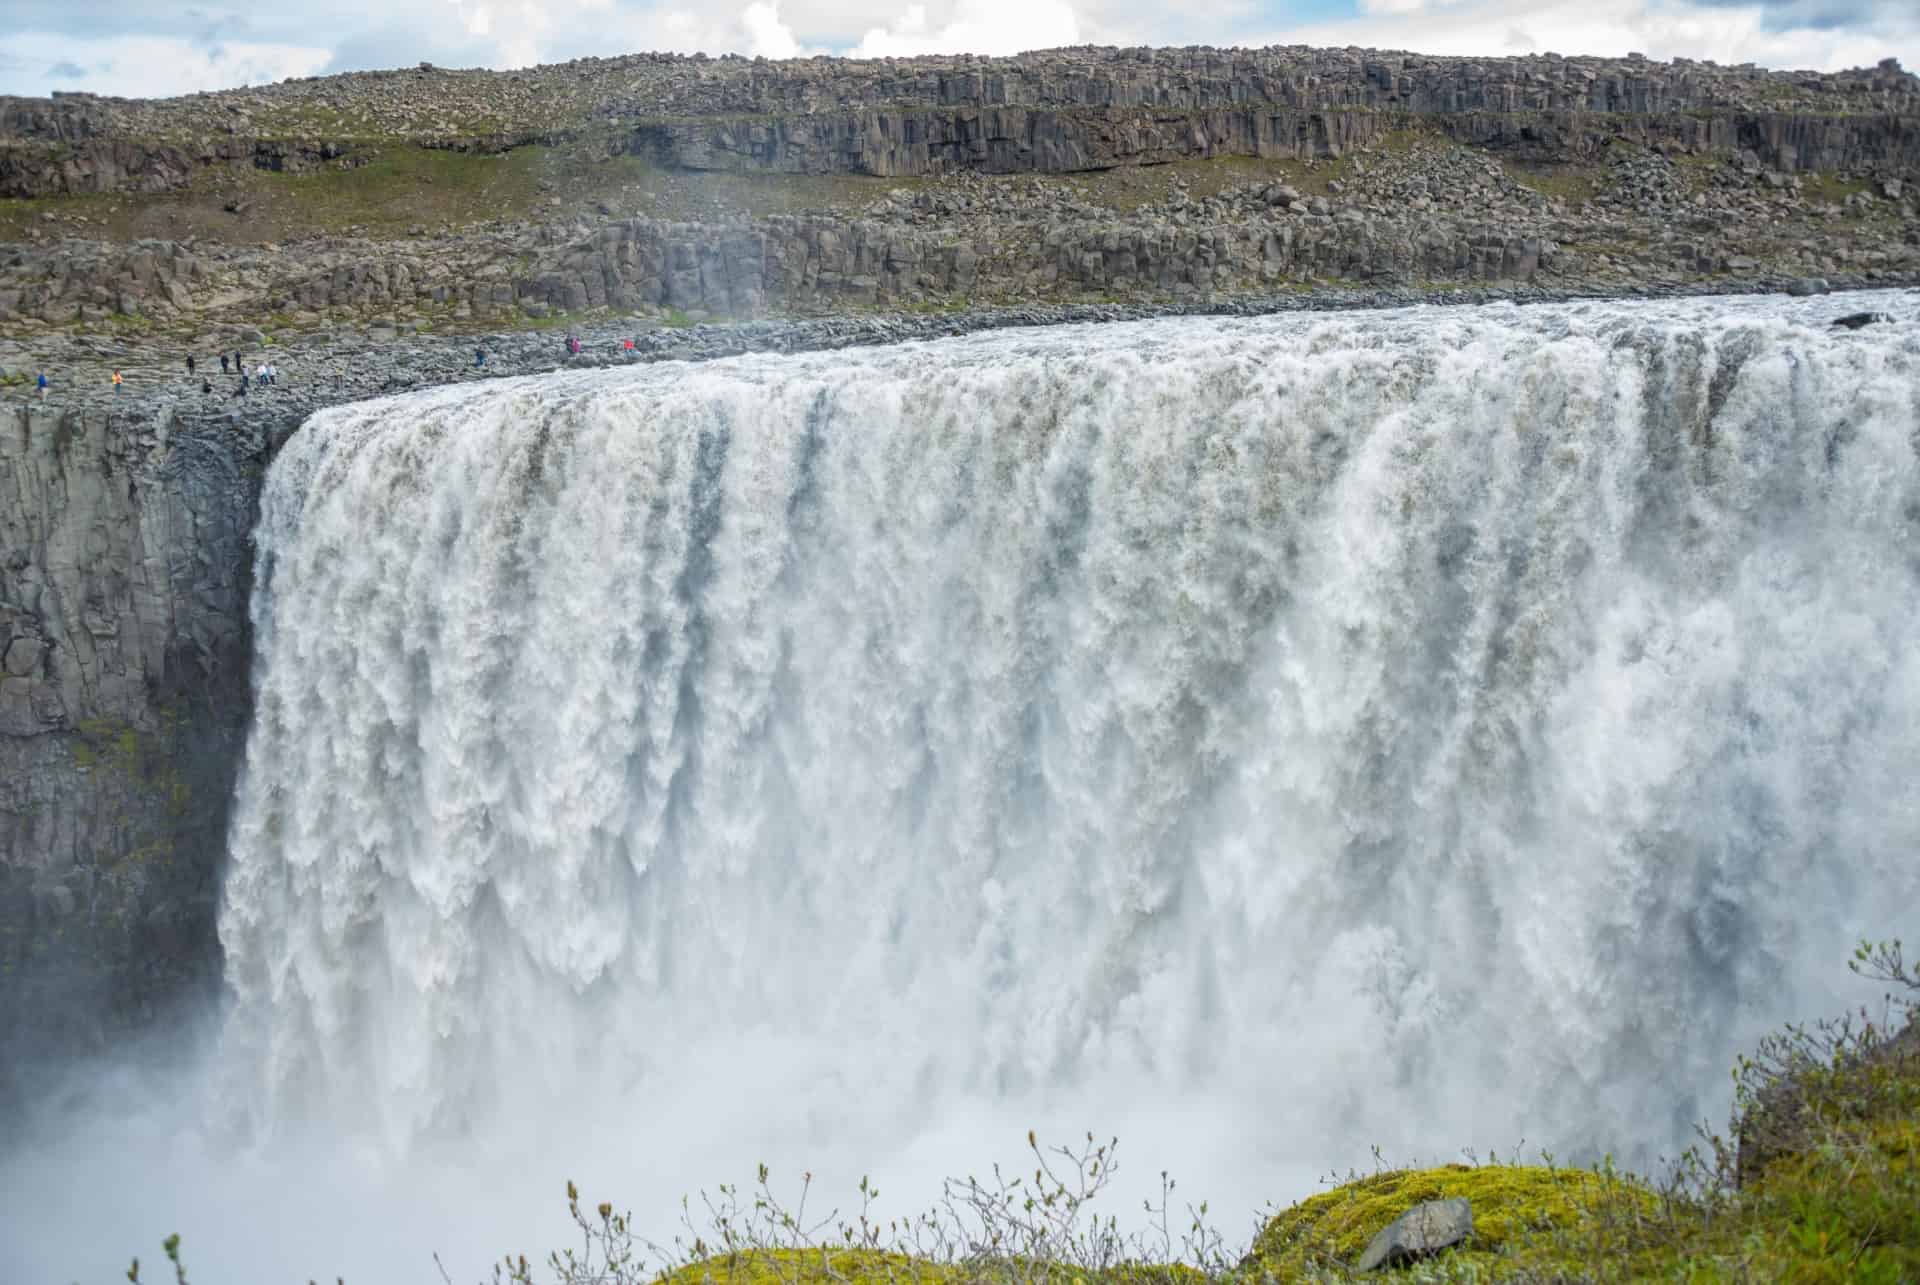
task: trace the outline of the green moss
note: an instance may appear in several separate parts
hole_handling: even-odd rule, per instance
[[[1296,1279],[1315,1270],[1341,1270],[1358,1257],[1375,1234],[1420,1202],[1459,1197],[1470,1200],[1474,1217],[1474,1238],[1457,1254],[1490,1264],[1506,1253],[1519,1250],[1538,1234],[1590,1224],[1601,1212],[1646,1214],[1658,1203],[1652,1191],[1629,1179],[1585,1170],[1503,1165],[1453,1165],[1430,1169],[1393,1171],[1358,1180],[1305,1200],[1272,1219],[1259,1235],[1242,1267],[1268,1273],[1281,1280]]]
[[[173,757],[175,737],[182,719],[175,711],[163,708],[159,713],[159,728],[150,734],[118,720],[98,719],[80,721],[68,746],[76,765],[89,772],[107,771],[125,778],[135,789],[160,803],[169,815],[184,816],[193,802],[192,787],[179,773]]]

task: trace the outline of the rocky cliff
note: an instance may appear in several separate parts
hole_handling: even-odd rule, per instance
[[[499,73],[431,68],[286,82],[268,87],[145,103],[67,94],[52,100],[0,99],[0,196],[157,189],[185,184],[197,167],[249,163],[271,168],[314,164],[380,138],[483,150],[600,130],[682,167],[899,176],[959,172],[1071,172],[1199,155],[1304,156],[1332,154],[1414,117],[1483,119],[1529,117],[1529,143],[1564,137],[1590,142],[1617,132],[1688,145],[1757,146],[1765,163],[1787,171],[1912,160],[1915,135],[1885,124],[1920,114],[1920,83],[1895,64],[1831,75],[1699,63],[1574,57],[1436,58],[1401,52],[1277,47],[1257,50],[1067,48],[994,59],[956,56],[857,61],[820,58],[786,61],[640,55]]]
[[[61,1046],[94,1044],[211,975],[216,882],[238,750],[247,724],[249,541],[265,454],[264,433],[247,425],[198,423],[181,416],[6,409],[0,421],[0,1066]]]
[[[78,96],[0,100],[0,196],[0,298],[0,334],[72,327],[419,323],[478,327],[579,315],[754,317],[1022,303],[1192,301],[1290,286],[1527,283],[1574,289],[1920,271],[1920,81],[1891,62],[1837,75],[1559,55],[1473,60],[1358,50],[1083,49],[996,58],[744,60],[641,55],[499,73],[431,68],[340,76],[154,102]]]

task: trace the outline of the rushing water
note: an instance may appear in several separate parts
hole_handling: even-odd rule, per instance
[[[1008,1153],[1035,1120],[1121,1133],[1143,1167],[1170,1167],[1235,1211],[1299,1194],[1308,1174],[1365,1158],[1452,1158],[1462,1146],[1669,1154],[1720,1097],[1739,1042],[1842,1001],[1849,944],[1898,932],[1920,901],[1920,295],[1174,321],[1008,333],[866,351],[649,367],[466,386],[321,413],[275,463],[258,534],[256,708],[220,925],[231,989],[216,1116],[268,1147],[317,1127],[370,1165],[474,1153],[556,1186],[555,1135],[636,1140],[604,1172],[652,1194],[742,1175],[762,1155],[961,1172]],[[1857,334],[1824,323],[1860,306],[1895,315]]]

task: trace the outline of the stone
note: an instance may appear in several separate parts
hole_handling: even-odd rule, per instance
[[[1831,289],[1828,282],[1822,277],[1797,278],[1788,285],[1788,294],[1797,297],[1808,297],[1826,293]]]
[[[1417,1205],[1374,1236],[1355,1263],[1355,1270],[1363,1272],[1400,1267],[1465,1241],[1473,1234],[1473,1218],[1469,1200],[1462,1198],[1451,1198]]]
[[[1886,321],[1890,319],[1884,314],[1869,311],[1852,314],[1834,319],[1831,326],[1852,330],[1859,330],[1868,325]]]
[[[12,640],[5,652],[3,666],[5,674],[17,677],[26,677],[37,673],[45,646],[39,639],[28,637],[19,637]]]

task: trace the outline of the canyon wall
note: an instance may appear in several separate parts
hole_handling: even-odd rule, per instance
[[[217,976],[213,916],[233,779],[248,720],[250,537],[267,450],[261,430],[228,421],[9,408],[0,417],[0,1064],[12,1070],[34,1054],[94,1045],[147,1018],[184,988]]]

